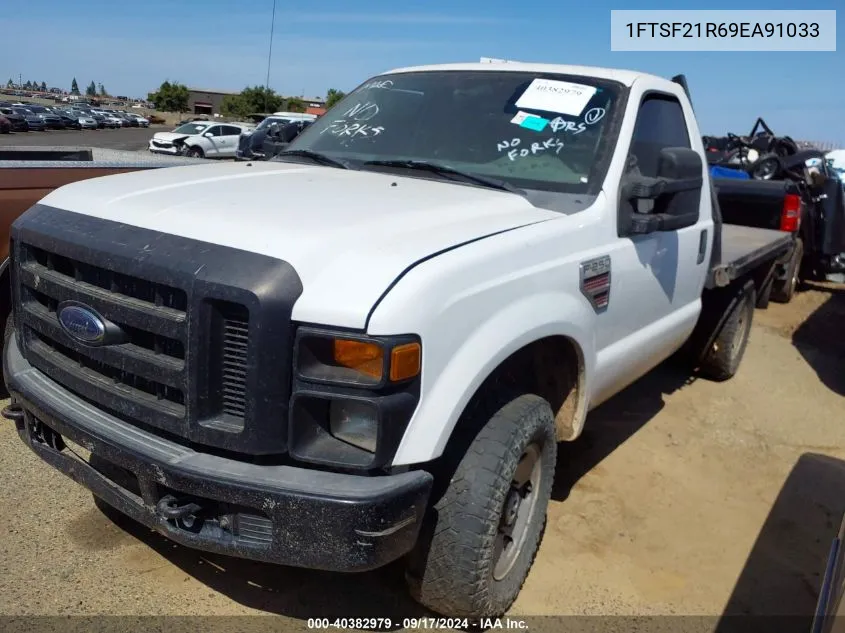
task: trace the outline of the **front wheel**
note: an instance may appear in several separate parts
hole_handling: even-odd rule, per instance
[[[4,353],[7,344],[14,334],[15,330],[14,318],[11,312],[7,317],[5,323],[3,339],[3,347]],[[6,398],[10,396],[4,380],[0,382],[0,398]]]
[[[462,458],[443,496],[434,504],[417,551],[412,554],[408,580],[412,596],[424,606],[446,616],[472,618],[497,617],[503,614],[514,602],[530,570],[541,539],[554,477],[556,454],[554,417],[548,402],[536,395],[520,395],[496,411],[475,438]]]
[[[192,146],[187,149],[185,153],[186,157],[197,158],[204,158],[204,152],[200,147]]]

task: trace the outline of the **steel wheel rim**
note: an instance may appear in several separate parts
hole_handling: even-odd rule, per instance
[[[543,461],[540,447],[533,442],[524,450],[513,476],[501,513],[494,546],[492,575],[494,580],[499,581],[503,580],[513,568],[526,542],[530,523],[536,507],[541,483]]]
[[[731,359],[735,361],[738,355],[742,345],[742,342],[745,338],[750,325],[750,319],[748,316],[747,311],[744,308],[738,319],[737,330],[737,335],[731,343]]]

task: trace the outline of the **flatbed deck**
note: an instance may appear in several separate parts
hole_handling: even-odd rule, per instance
[[[766,261],[774,261],[791,249],[794,242],[794,234],[780,231],[729,224],[722,224],[721,259],[713,264],[706,284],[707,288],[725,286],[735,279],[744,275]]]

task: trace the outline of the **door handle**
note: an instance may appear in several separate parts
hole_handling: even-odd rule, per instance
[[[703,264],[706,253],[707,245],[708,229],[703,229],[700,234],[699,246],[697,260],[697,265]]]

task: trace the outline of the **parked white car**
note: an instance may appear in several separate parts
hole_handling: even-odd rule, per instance
[[[239,124],[198,121],[184,124],[171,132],[157,132],[150,141],[149,148],[151,152],[175,155],[183,154],[188,156],[202,158],[202,157],[215,158],[234,157],[238,146],[238,140],[241,134],[251,128],[247,125]]]

